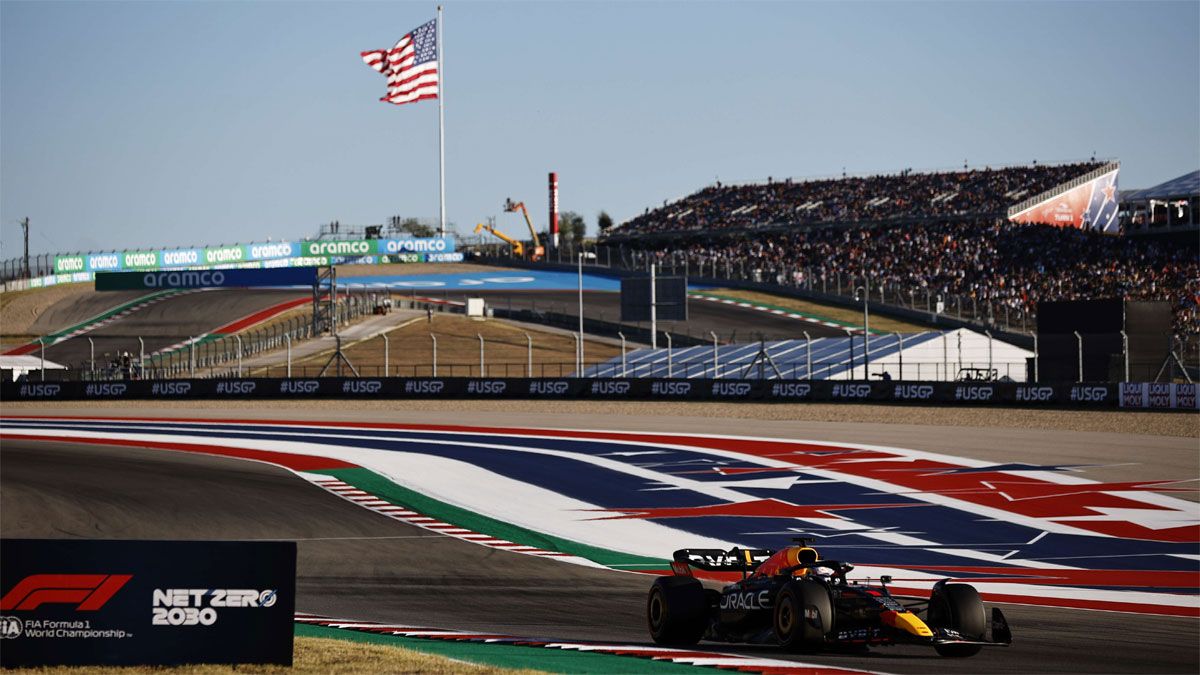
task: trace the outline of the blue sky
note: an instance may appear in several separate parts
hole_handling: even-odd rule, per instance
[[[490,215],[508,232],[521,232],[519,218],[500,209],[506,197],[526,201],[539,228],[546,222],[546,172],[560,173],[561,209],[582,212],[593,231],[596,213],[604,208],[619,221],[712,182],[899,170],[1076,159],[1097,155],[1122,159],[1122,187],[1146,187],[1200,167],[1200,2],[938,3],[478,3],[450,1],[445,12],[445,86],[448,219],[465,232]],[[437,216],[437,102],[396,107],[379,102],[385,80],[359,60],[360,50],[386,47],[435,14],[435,3],[333,2],[4,2],[0,13],[0,258],[20,255],[19,218],[31,217],[33,252],[218,243],[311,236],[322,222],[379,223],[392,215]]]

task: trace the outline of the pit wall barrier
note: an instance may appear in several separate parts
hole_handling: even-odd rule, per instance
[[[175,399],[234,399],[377,398],[642,400],[754,402],[869,402],[873,403],[999,405],[1054,408],[1058,407],[1197,410],[1197,384],[1132,384],[1088,383],[1041,385],[1007,383],[778,381],[715,379],[531,378],[262,378],[151,380],[104,382],[5,382],[0,389],[3,401],[49,401]]]

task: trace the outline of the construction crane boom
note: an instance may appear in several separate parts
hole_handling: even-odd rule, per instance
[[[506,200],[504,207],[505,212],[521,212],[527,225],[532,238],[534,256],[534,260],[540,259],[544,253],[544,249],[526,208],[523,202],[515,202],[510,198]]]
[[[478,223],[475,229],[475,233],[477,234],[485,230],[507,243],[511,246],[514,256],[520,258],[524,258],[525,251],[523,243],[506,235],[499,231],[489,224]]]

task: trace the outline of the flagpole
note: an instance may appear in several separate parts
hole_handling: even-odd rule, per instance
[[[444,46],[442,26],[442,6],[438,5],[437,10],[437,46],[438,68],[438,98],[439,140],[439,186],[440,220],[439,233],[441,237],[446,237],[445,194],[444,143],[444,62],[443,58]]]

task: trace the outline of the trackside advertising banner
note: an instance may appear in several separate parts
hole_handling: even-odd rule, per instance
[[[463,256],[455,251],[455,239],[447,237],[357,240],[328,240],[297,242],[275,242],[243,244],[204,248],[176,248],[134,251],[119,251],[55,256],[54,267],[56,275],[89,272],[181,268],[296,267],[326,265],[332,260],[338,264],[352,261],[365,263],[462,262]]]
[[[0,663],[4,668],[64,665],[171,665],[197,663],[266,663],[292,665],[296,551],[295,542],[137,541],[2,539],[0,545]]]
[[[866,402],[903,404],[1004,405],[1024,407],[1074,407],[1111,408],[1134,405],[1134,394],[1119,399],[1118,385],[1104,383],[1062,384],[1051,385],[1005,383],[804,381],[750,380],[584,378],[455,378],[298,378],[186,379],[147,381],[2,383],[0,393],[2,400],[93,400],[98,399],[245,398],[518,398],[522,399],[553,398],[624,400],[739,401],[792,403],[801,402]],[[1195,390],[1176,384],[1175,407],[1195,406]],[[1149,406],[1169,408],[1160,398],[1143,397]]]
[[[95,274],[95,287],[97,291],[160,289],[185,289],[198,288],[312,286],[317,281],[317,270],[313,268],[278,269],[183,270],[136,272],[105,272]]]
[[[1069,190],[1062,194],[1037,204],[1010,217],[1011,221],[1023,224],[1040,224],[1081,229],[1092,229],[1107,233],[1115,234],[1119,231],[1118,212],[1119,208],[1118,169],[1110,172]]]
[[[1120,388],[1120,406],[1124,408],[1167,409],[1200,410],[1199,385],[1192,383],[1187,384],[1177,383],[1121,383]]]

